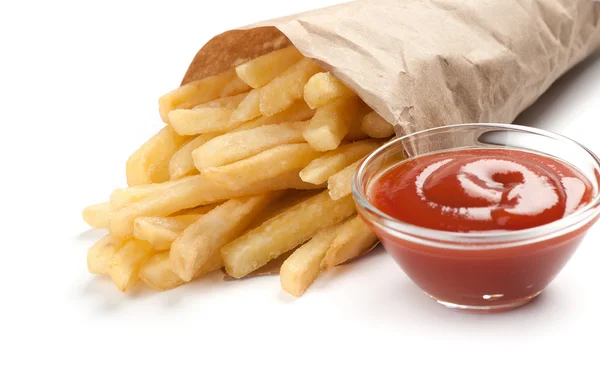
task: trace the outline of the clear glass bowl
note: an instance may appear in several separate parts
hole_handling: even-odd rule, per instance
[[[523,305],[541,293],[563,268],[576,250],[589,228],[598,218],[600,211],[600,163],[598,157],[577,142],[553,133],[527,127],[501,124],[463,124],[434,128],[395,139],[372,153],[362,162],[354,176],[353,193],[359,213],[378,237],[386,249],[415,284],[442,305],[461,310],[479,312],[505,311]],[[401,222],[378,209],[369,201],[370,188],[380,175],[403,160],[444,151],[482,148],[487,149],[501,148],[522,150],[551,157],[573,166],[588,178],[593,187],[593,199],[589,204],[563,219],[538,227],[515,231],[464,233],[433,230]]]

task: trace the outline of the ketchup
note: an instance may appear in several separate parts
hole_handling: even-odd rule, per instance
[[[475,149],[437,153],[407,160],[385,171],[372,181],[367,194],[370,203],[388,216],[408,224],[435,230],[475,234],[524,230],[551,223],[567,216],[590,203],[595,195],[591,182],[576,169],[554,158],[528,152],[506,149]],[[595,220],[579,228],[521,244],[500,245],[473,243],[439,244],[417,239],[403,239],[382,228],[373,227],[384,246],[414,282],[439,302],[448,306],[481,311],[511,309],[527,302],[541,292],[553,279],[568,261],[583,238],[584,232]]]
[[[591,201],[593,194],[593,187],[587,178],[575,169],[549,157],[522,151],[503,149],[476,149],[462,151],[440,153],[409,160],[389,170],[381,176],[371,190],[370,201],[380,210],[400,221],[427,228],[455,232],[518,230],[544,225],[565,217]]]

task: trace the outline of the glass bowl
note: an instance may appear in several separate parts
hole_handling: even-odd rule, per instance
[[[600,163],[598,157],[577,142],[553,133],[528,127],[502,124],[463,124],[440,127],[419,132],[392,140],[365,158],[354,175],[352,191],[359,213],[410,279],[427,294],[444,306],[472,312],[491,312],[508,310],[521,306],[539,295],[559,273],[573,255],[589,228],[598,218],[600,211]],[[562,219],[537,227],[520,230],[467,233],[434,230],[405,223],[386,214],[369,202],[369,191],[380,175],[404,160],[444,151],[487,148],[514,149],[544,155],[571,165],[588,178],[593,188],[593,197],[590,203]]]

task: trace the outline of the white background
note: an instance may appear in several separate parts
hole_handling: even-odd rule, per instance
[[[125,186],[125,161],[130,153],[162,126],[157,109],[157,97],[177,86],[197,50],[214,34],[240,25],[331,4],[336,1],[208,1],[192,1],[130,2],[2,1],[0,7],[0,105],[2,128],[0,141],[2,226],[0,340],[0,379],[55,375],[110,379],[131,378],[227,378],[256,375],[266,378],[434,378],[541,378],[599,379],[600,290],[600,227],[595,227],[564,271],[535,302],[517,311],[495,315],[470,315],[447,310],[421,294],[383,251],[320,278],[303,297],[296,300],[281,291],[277,276],[222,284],[212,277],[163,294],[142,290],[123,295],[106,279],[87,274],[85,250],[104,233],[88,229],[79,216],[82,206],[106,200],[113,188]],[[564,133],[600,153],[600,56],[593,57],[564,78],[517,122]]]

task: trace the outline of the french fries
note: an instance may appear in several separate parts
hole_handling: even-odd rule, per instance
[[[321,270],[327,270],[337,265],[341,264],[362,254],[377,243],[377,238],[360,216],[356,216],[342,226],[339,233],[327,251],[321,265]]]
[[[295,47],[290,46],[237,65],[221,73],[182,85],[159,99],[159,114],[166,125],[131,155],[126,164],[127,187],[113,190],[108,201],[83,209],[82,217],[91,227],[108,228],[109,233],[88,250],[87,262],[89,273],[109,276],[120,291],[130,291],[139,281],[158,291],[173,289],[205,274],[223,268],[233,278],[280,272],[281,287],[291,295],[301,296],[322,271],[356,257],[373,246],[377,240],[357,215],[351,193],[352,177],[361,160],[394,134],[393,129],[342,82],[324,70],[313,60],[302,56]]]
[[[221,248],[221,252],[227,273],[234,278],[241,278],[282,254],[308,240],[320,230],[335,224],[356,212],[352,197],[347,197],[334,202],[325,191],[285,211]]]
[[[363,118],[369,113],[371,112],[371,108],[367,106],[364,102],[360,101],[356,111],[355,118],[351,121],[348,132],[343,140],[348,141],[356,141],[361,140],[368,139],[370,136],[364,132],[361,128]]]
[[[217,133],[213,133],[211,134],[205,134],[198,136],[181,147],[172,157],[168,165],[169,175],[171,180],[178,179],[189,175],[199,173],[196,169],[192,155],[192,152],[212,139],[220,135]]]
[[[341,82],[329,73],[326,73],[318,73],[312,76],[304,87],[304,99],[310,108],[314,109],[323,107],[341,98],[354,96],[353,92]]]
[[[307,58],[303,58],[290,67],[279,76],[272,80],[261,89],[260,110],[263,115],[270,116],[280,112],[291,106],[295,102],[303,98],[303,93],[304,87],[308,81],[313,75],[323,70],[312,60]]]
[[[249,87],[239,79],[234,68],[223,73],[186,84],[159,98],[159,112],[162,119],[165,123],[169,122],[169,113],[174,110],[179,109],[190,109],[218,98],[234,95],[248,91]]]
[[[174,240],[191,224],[200,218],[202,214],[189,214],[170,217],[139,217],[134,220],[133,236],[138,240],[145,241],[151,244],[152,248],[157,251],[169,250]]]
[[[152,256],[145,261],[140,268],[138,276],[148,286],[158,291],[164,291],[172,289],[184,284],[184,281],[171,270],[171,262],[169,256],[169,252],[162,252]],[[197,272],[194,275],[194,279],[219,269],[223,266],[222,260],[220,256],[216,255]]]
[[[352,182],[353,176],[360,163],[362,160],[362,158],[357,161],[343,169],[339,172],[329,177],[327,186],[328,188],[330,197],[335,200],[342,198],[351,194],[352,192]]]
[[[247,122],[232,130],[231,132],[234,132],[256,128],[265,125],[279,124],[281,123],[288,122],[305,121],[311,119],[316,112],[308,107],[304,101],[298,101],[285,110],[271,116],[262,116]]]
[[[232,96],[225,97],[216,99],[203,104],[197,105],[192,109],[205,108],[225,108],[236,109],[246,98],[250,93],[249,91],[248,93],[244,93]]]
[[[167,125],[138,149],[135,153],[130,156],[126,164],[126,170],[127,182],[129,186],[134,186],[146,184],[163,182],[169,180],[169,162],[173,154],[183,145],[187,142],[188,138],[181,136],[175,132],[171,126]]]
[[[88,271],[93,274],[104,274],[108,273],[109,265],[117,250],[121,248],[123,242],[115,242],[111,235],[107,235],[94,244],[88,251],[87,256]]]
[[[292,144],[280,145],[262,152],[256,155],[225,166],[213,167],[206,168],[201,170],[201,176],[207,180],[229,190],[238,190],[251,185],[262,180],[267,180],[282,174],[287,173],[306,166],[309,162],[318,157],[321,153],[315,151],[306,143]]]
[[[303,58],[300,53],[295,47],[291,46],[259,57],[236,67],[237,74],[241,80],[253,88],[258,88],[264,86],[295,63]]]
[[[341,223],[322,230],[313,237],[306,243],[297,249],[286,260],[281,267],[280,272],[280,280],[282,288],[288,293],[297,297],[301,296],[305,291],[314,281],[318,276],[321,270],[320,265],[327,251],[337,235],[343,223]]]
[[[155,193],[173,186],[179,184],[192,180],[194,177],[186,177],[178,180],[152,184],[142,185],[125,188],[115,189],[110,196],[110,204],[111,212],[115,211]]]
[[[195,273],[215,256],[220,256],[220,248],[234,239],[242,233],[253,219],[257,217],[268,204],[283,194],[282,192],[273,192],[260,195],[230,200],[201,217],[187,228],[183,232],[173,243],[171,247],[170,257],[172,270],[184,281],[190,281]]]
[[[235,189],[230,189],[212,182],[202,175],[189,176],[179,180],[177,184],[167,187],[113,212],[110,219],[109,226],[110,233],[117,238],[123,240],[129,238],[133,235],[133,225],[136,218],[144,216],[167,216],[182,210],[244,196],[256,195],[272,191],[287,189],[315,189],[321,186],[305,183],[299,178],[298,171],[290,171],[277,176],[253,183],[249,186]]]
[[[233,112],[231,108],[197,108],[189,110],[187,109],[174,110],[169,113],[169,120],[175,131],[180,135],[196,135],[204,133],[225,132],[229,130],[229,120]]]
[[[132,288],[138,281],[138,272],[143,262],[155,253],[150,244],[146,242],[131,239],[124,244],[120,249],[116,251],[109,262],[108,273],[118,289],[124,292]]]
[[[229,133],[214,138],[193,151],[192,155],[195,166],[198,170],[226,165],[252,156],[279,145],[286,144],[300,143],[304,142],[302,134],[303,129],[308,125],[308,122],[293,122],[262,126],[252,129]]]
[[[253,89],[237,107],[232,113],[229,120],[229,127],[234,128],[240,125],[245,122],[262,116],[260,109],[260,104],[261,90],[257,88],[258,89]]]
[[[348,132],[352,121],[355,116],[359,98],[355,97],[344,98],[336,101],[317,110],[308,127],[304,130],[303,135],[312,148],[318,151],[326,151],[336,149]]]
[[[363,117],[361,124],[361,130],[371,137],[378,138],[386,138],[390,137],[394,135],[394,127],[390,124],[378,114],[372,111]]]
[[[111,207],[109,202],[105,202],[86,207],[82,212],[82,216],[85,222],[90,226],[96,228],[107,228],[108,226]]]
[[[333,175],[359,159],[363,157],[377,148],[382,144],[382,141],[374,140],[370,139],[356,142],[340,146],[335,150],[327,152],[322,156],[314,160],[299,173],[303,181],[315,184],[320,184],[325,182]]]

